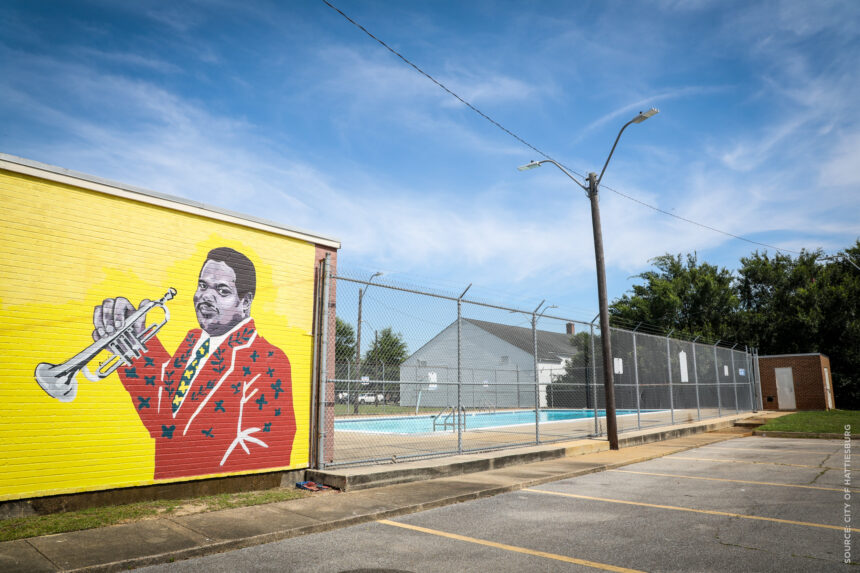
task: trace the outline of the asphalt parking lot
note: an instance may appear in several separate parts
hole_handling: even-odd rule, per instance
[[[144,569],[140,571],[436,571],[573,571],[584,570],[639,571],[834,571],[856,568],[843,562],[846,551],[860,535],[860,529],[845,530],[845,520],[860,489],[844,486],[845,444],[839,440],[807,440],[749,437],[726,441],[616,469],[555,482],[510,493],[319,534],[302,536],[256,547]]]

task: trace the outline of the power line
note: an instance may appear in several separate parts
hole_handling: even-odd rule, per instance
[[[558,161],[502,125],[440,82],[365,28],[327,0],[321,1],[335,11],[352,24],[415,70],[435,84],[440,88],[496,127],[519,142],[545,158],[556,162],[572,173],[585,180],[586,176]],[[603,184],[602,187],[622,197],[660,213],[677,219],[732,238],[778,251],[800,254],[802,252],[778,247],[746,238],[675,214],[640,200]]]

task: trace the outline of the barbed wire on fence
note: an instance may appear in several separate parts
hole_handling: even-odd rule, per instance
[[[386,288],[419,295],[424,295],[454,302],[459,300],[463,303],[506,311],[529,317],[536,313],[532,310],[511,307],[475,299],[459,299],[454,293],[430,289],[409,283],[377,280],[373,282],[351,276],[341,274],[332,276],[332,279],[370,286]],[[643,321],[635,322],[615,316],[610,316],[610,326],[621,329],[638,331],[644,333],[660,336],[670,336],[674,334],[676,339],[696,342],[729,348],[749,346],[740,341],[721,339],[716,340],[705,336],[696,336]],[[591,322],[580,319],[549,314],[541,314],[542,317],[570,322],[586,327],[593,326],[599,329],[597,317]],[[401,310],[388,306],[392,311],[400,313],[412,319],[430,322],[423,318],[408,314]]]
[[[599,325],[554,314],[551,306],[526,309],[470,299],[467,288],[456,294],[429,291],[419,286],[387,281],[377,275],[361,278],[341,275],[328,277],[337,284],[335,365],[325,373],[328,405],[322,427],[333,427],[330,460],[336,464],[367,463],[601,436],[605,430],[605,405],[601,334]],[[618,427],[620,432],[707,419],[754,409],[760,405],[749,348],[672,337],[641,324],[628,328],[611,327]]]

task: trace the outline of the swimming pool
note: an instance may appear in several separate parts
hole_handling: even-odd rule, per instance
[[[434,432],[433,415],[420,415],[416,416],[398,416],[374,418],[346,419],[336,419],[334,426],[336,431],[345,431],[382,434],[417,434]],[[515,411],[466,413],[465,424],[467,430],[530,424],[535,423],[535,410],[517,410]],[[540,423],[568,421],[593,417],[595,411],[574,409],[558,410],[541,410],[539,414]],[[436,432],[452,431],[450,419],[446,430],[442,430],[442,415],[436,423]],[[635,414],[636,410],[618,410],[616,415]],[[598,415],[602,417],[606,413],[602,410],[598,410]]]

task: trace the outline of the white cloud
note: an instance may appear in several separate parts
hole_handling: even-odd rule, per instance
[[[711,94],[727,90],[725,86],[687,86],[685,87],[661,90],[616,109],[592,122],[582,129],[578,139],[584,138],[586,134],[606,124],[620,119],[626,122],[636,116],[639,112],[646,111],[652,107],[659,107],[662,102],[706,94]]]
[[[818,181],[820,186],[825,187],[832,185],[849,186],[860,186],[860,132],[854,132],[840,137],[834,146],[834,150],[832,154],[823,164],[820,170]],[[856,188],[853,195],[857,201]]]
[[[107,51],[90,48],[78,48],[73,50],[77,55],[105,61],[122,65],[152,70],[164,73],[176,73],[181,71],[180,67],[170,62],[165,61],[155,57],[146,57],[136,53],[115,51]]]
[[[796,137],[800,129],[809,124],[810,119],[805,117],[793,117],[783,121],[772,124],[764,128],[752,138],[748,134],[745,139],[735,143],[726,149],[718,151],[720,161],[730,169],[741,172],[747,172],[757,169],[765,162],[771,159],[775,153],[781,151],[780,145],[787,142]]]
[[[281,111],[252,114],[253,101],[234,107],[186,97],[164,85],[103,72],[105,62],[170,74],[178,70],[156,56],[82,48],[90,68],[61,53],[41,57],[0,48],[9,72],[0,82],[0,100],[44,133],[30,138],[24,129],[5,139],[20,147],[9,152],[331,235],[343,241],[342,261],[420,275],[436,270],[447,279],[527,288],[536,293],[565,281],[579,289],[593,288],[594,256],[588,199],[559,173],[542,171],[515,182],[486,172],[478,190],[457,178],[433,179],[431,166],[419,177],[365,164],[368,154],[342,152],[329,162],[330,141],[305,154],[298,143],[262,123]],[[711,152],[719,161],[686,162],[682,146],[649,148],[639,170],[619,160],[608,183],[650,204],[733,233],[790,248],[839,245],[832,237],[857,231],[857,224],[836,211],[860,212],[857,195],[860,136],[846,113],[856,99],[858,81],[844,74],[852,59],[837,60],[833,69],[811,73],[809,63],[793,61],[793,52],[779,53],[775,39],[756,48],[768,64],[760,90],[779,109],[802,111],[788,119],[776,113],[732,140],[708,139]],[[464,152],[464,165],[475,158],[529,157],[531,153],[467,110],[457,114],[457,101],[374,44],[356,49],[329,44],[302,64],[282,63],[284,106],[329,108],[326,127],[339,126],[344,142],[375,129],[380,139],[413,138],[429,149]],[[600,199],[609,272],[639,273],[659,254],[718,249],[734,239],[656,213],[604,190]],[[559,96],[558,84],[528,83],[499,71],[465,68],[451,55],[440,76],[450,88],[495,117],[495,110],[540,103]],[[693,86],[626,89],[630,100],[577,132],[579,137],[662,101],[730,91],[723,86]],[[181,43],[199,22],[189,21],[179,26]],[[800,179],[797,173],[813,164],[821,172]],[[539,138],[562,130],[535,126]],[[239,77],[249,89],[255,87],[253,76]],[[606,59],[620,55],[607,48]],[[569,93],[555,103],[570,103]],[[161,14],[175,23],[179,16]]]
[[[529,101],[533,102],[541,96],[542,88],[505,75],[488,73],[483,68],[479,68],[478,72],[463,70],[449,71],[438,80],[446,87],[473,105],[482,105],[490,103],[505,103]],[[446,98],[443,103],[448,106],[457,105],[462,105],[453,98]]]

